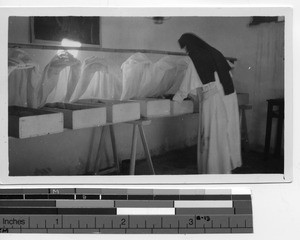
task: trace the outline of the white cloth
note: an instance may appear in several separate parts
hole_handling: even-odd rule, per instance
[[[33,108],[37,107],[37,93],[38,81],[40,76],[38,64],[33,61],[29,54],[22,50],[18,49],[14,49],[10,51],[8,59],[8,75],[9,101],[9,105],[12,105],[28,107],[33,107]]]
[[[239,119],[237,97],[235,92],[229,95],[224,95],[224,91],[219,79],[218,75],[215,71],[215,82],[204,85],[202,83],[191,60],[188,67],[187,73],[178,92],[174,96],[173,100],[181,102],[190,92],[196,93],[195,90],[199,87],[203,87],[202,115],[202,119],[201,142],[203,148],[202,152],[196,154],[200,154],[201,162],[198,167],[200,174],[229,174],[234,169],[241,166],[241,149]]]
[[[170,56],[165,56],[158,61],[157,64],[161,64],[166,63],[170,66],[168,69],[165,69],[165,72],[162,79],[161,79],[160,83],[157,87],[154,94],[153,93],[153,97],[159,97],[165,94],[175,94],[178,90],[185,75],[188,65],[188,58],[186,57]]]
[[[144,54],[140,53],[136,53],[131,56],[123,63],[121,67],[122,71],[122,87],[123,85],[122,91],[121,100],[126,100],[134,98],[140,97],[141,87],[141,86],[145,86],[148,82],[151,82],[151,67],[152,63],[150,59],[147,58]]]
[[[177,91],[183,78],[186,68],[187,68],[186,57],[168,56],[163,57],[156,62],[153,63],[147,56],[141,53],[136,53],[131,56],[123,63],[121,67],[123,76],[122,79],[123,88],[122,91],[121,100],[125,100],[137,98],[154,97],[159,97],[165,94],[170,94]]]
[[[60,102],[69,102],[70,98],[73,93],[78,82],[80,76],[81,66],[81,62],[68,52],[65,51],[55,55],[53,59],[47,64],[44,70],[40,83],[38,96],[39,106],[40,107],[47,103]]]
[[[107,78],[108,69],[107,65],[103,59],[96,57],[92,57],[85,59],[83,64],[82,69],[79,80],[73,95],[72,94],[71,101],[75,101],[79,99],[84,95],[88,98],[92,98],[97,96],[98,92],[101,91],[102,85],[104,85],[103,83]]]

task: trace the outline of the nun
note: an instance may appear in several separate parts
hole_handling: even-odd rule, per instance
[[[197,161],[198,173],[203,174],[230,174],[234,168],[241,167],[241,149],[239,119],[237,97],[230,72],[231,68],[222,53],[208,44],[193,33],[185,33],[178,40],[180,47],[185,49],[188,55],[188,63],[186,73],[180,88],[173,98],[174,101],[180,102],[190,94],[196,94],[199,102],[199,121],[198,136]]]

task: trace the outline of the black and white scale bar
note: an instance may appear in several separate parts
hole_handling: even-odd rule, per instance
[[[214,216],[204,215],[161,216],[155,215],[150,216],[146,215],[133,216],[129,215],[112,216],[108,215],[101,216],[97,215],[81,216],[83,215],[61,215],[57,216],[31,215],[20,215],[14,216],[4,215],[0,215],[0,232],[4,233],[23,232],[23,230],[30,233],[40,232],[46,230],[50,232],[58,229],[62,232],[76,231],[76,232],[80,231],[106,233],[114,233],[120,230],[124,230],[126,231],[121,233],[131,233],[135,231],[138,233],[218,233],[249,233],[253,232],[252,215],[246,215],[237,216],[233,215],[218,215]]]
[[[90,189],[61,188],[57,189],[0,189],[0,233],[96,233],[197,233],[253,233],[251,194],[249,190],[241,189],[136,189]]]

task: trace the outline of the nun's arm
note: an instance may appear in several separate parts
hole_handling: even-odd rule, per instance
[[[176,93],[173,98],[173,101],[181,102],[187,97],[189,93],[194,92],[195,90],[203,85],[199,77],[194,65],[192,61],[190,60],[189,64],[188,62],[188,67],[185,74],[179,89]]]

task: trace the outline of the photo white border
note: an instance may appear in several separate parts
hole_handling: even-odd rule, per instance
[[[293,111],[293,52],[292,48],[293,32],[293,11],[291,7],[268,5],[270,6],[248,7],[192,7],[171,7],[151,8],[115,7],[68,7],[8,8],[0,8],[0,28],[2,31],[0,38],[0,74],[2,81],[0,91],[0,110],[1,114],[0,119],[0,149],[1,155],[0,184],[26,184],[67,184],[123,185],[150,184],[162,185],[161,184],[173,185],[188,184],[205,184],[246,183],[279,183],[292,181],[293,163]],[[8,111],[8,101],[7,91],[8,87],[7,78],[8,20],[8,16],[33,16],[37,14],[41,16],[62,16],[66,15],[89,16],[196,16],[252,16],[256,15],[267,16],[285,16],[285,118],[284,122],[285,126],[284,135],[284,174],[243,174],[221,175],[158,175],[154,176],[150,175],[135,176],[39,176],[13,177],[9,176],[8,148],[8,121],[7,117]]]

